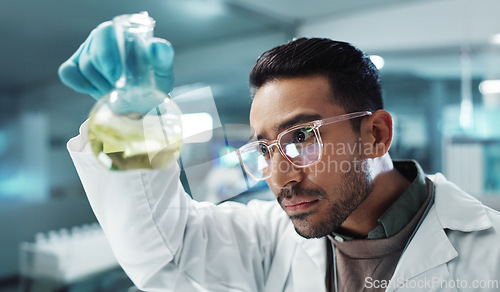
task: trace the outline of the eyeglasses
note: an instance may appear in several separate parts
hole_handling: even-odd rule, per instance
[[[368,111],[362,111],[345,114],[320,120],[317,120],[294,126],[280,133],[276,140],[270,142],[260,141],[251,142],[239,148],[236,152],[245,171],[250,177],[257,181],[264,180],[271,177],[272,169],[272,159],[274,152],[271,146],[276,146],[280,154],[295,167],[302,168],[313,165],[321,160],[323,149],[323,144],[319,130],[321,126],[327,125],[347,120],[371,115],[372,113]]]

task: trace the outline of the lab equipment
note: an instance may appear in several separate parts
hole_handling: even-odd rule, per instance
[[[155,169],[168,166],[179,157],[182,145],[181,111],[172,99],[157,88],[155,82],[154,71],[151,65],[149,51],[155,22],[145,11],[137,14],[131,14],[118,16],[112,19],[121,60],[121,75],[115,84],[115,89],[99,100],[92,109],[89,116],[89,139],[92,150],[102,165],[112,170],[142,169],[146,168]]]
[[[462,137],[452,137],[444,140],[444,146],[445,154],[443,158],[444,172],[450,180],[454,182],[462,189],[475,196],[482,198],[489,196],[500,196],[500,140],[496,138]]]
[[[21,242],[19,251],[20,273],[23,277],[33,279],[42,279],[51,280],[62,284],[71,283],[95,274],[116,268],[119,266],[107,240],[99,224],[95,223],[86,225],[78,226],[68,229],[53,230],[46,233],[36,233],[34,242]]]

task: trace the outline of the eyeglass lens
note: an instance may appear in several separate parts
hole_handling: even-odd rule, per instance
[[[316,132],[312,126],[308,126],[284,132],[279,139],[279,146],[288,159],[296,166],[307,166],[317,161],[320,157],[321,147],[317,137]],[[270,176],[271,168],[271,149],[265,143],[259,142],[240,149],[240,158],[247,172],[256,179],[260,180]]]

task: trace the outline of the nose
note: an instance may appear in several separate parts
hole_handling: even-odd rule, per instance
[[[303,180],[304,176],[302,169],[295,166],[288,161],[281,153],[276,147],[273,152],[272,158],[271,169],[271,176],[268,180],[268,183],[271,183],[273,187],[282,188],[291,187],[299,183]]]

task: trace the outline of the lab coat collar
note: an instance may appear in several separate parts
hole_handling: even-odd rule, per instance
[[[458,253],[450,241],[445,231],[447,229],[465,232],[477,231],[490,228],[492,224],[482,204],[477,200],[459,189],[451,183],[441,174],[437,174],[429,177],[434,184],[435,188],[434,203],[427,214],[401,258],[394,273],[391,281],[395,283],[401,283],[402,280],[409,280],[430,270],[446,263],[457,257]],[[393,291],[396,287],[391,287],[386,291]]]
[[[467,232],[483,230],[490,228],[492,224],[481,202],[461,190],[456,186],[450,182],[441,174],[437,173],[438,174],[428,177],[433,181],[436,188],[435,191],[438,194],[435,198],[436,214],[443,229],[458,230],[463,232]]]
[[[403,283],[425,272],[448,262],[458,256],[458,253],[449,240],[444,230],[439,223],[437,212],[434,204],[431,208],[408,246],[401,257],[397,265],[391,280],[392,283]],[[392,286],[386,291],[393,291],[396,287]]]
[[[307,239],[301,236],[292,228],[293,236],[295,239],[297,247],[291,269],[292,271],[291,275],[294,283],[294,291],[325,291],[325,278],[327,258],[326,257],[326,243],[327,239],[325,237],[321,238]],[[307,278],[306,282],[303,278]]]
[[[317,239],[306,239],[297,234],[291,221],[283,236],[280,240],[276,249],[276,254],[273,261],[280,263],[273,266],[268,275],[265,292],[284,291],[286,283],[290,282],[293,289],[285,291],[325,291],[325,286],[324,282],[326,269],[326,248],[325,238]]]
[[[301,238],[297,240],[301,240],[300,241],[299,245],[301,249],[305,251],[305,252],[311,260],[315,267],[321,270],[326,270],[326,262],[327,264],[326,255],[326,242],[327,240],[324,236],[323,238],[307,239]],[[299,236],[298,234],[295,236]]]

